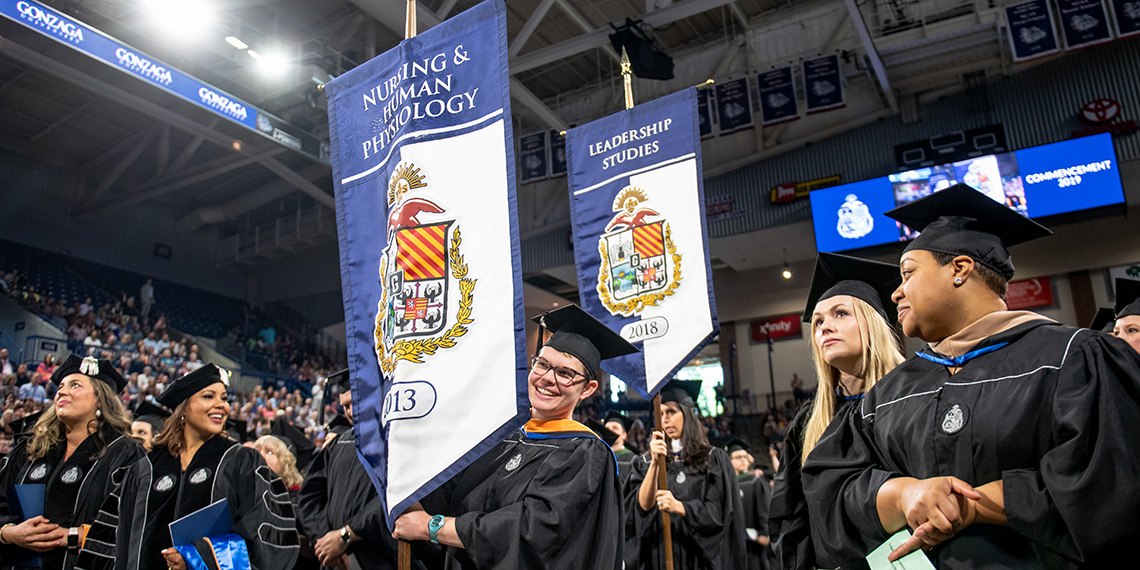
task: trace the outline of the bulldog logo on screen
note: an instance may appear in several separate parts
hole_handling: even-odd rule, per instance
[[[867,206],[854,194],[849,194],[837,212],[838,218],[837,231],[843,237],[849,239],[857,239],[865,236],[872,231],[874,225],[873,218]]]
[[[613,210],[616,214],[607,225],[599,240],[599,250],[601,261],[597,288],[599,299],[611,314],[629,316],[639,313],[645,306],[654,306],[673,293],[681,283],[680,262],[682,257],[671,238],[671,227],[657,212],[643,204],[650,200],[643,189],[628,185],[618,193],[613,203]]]
[[[400,162],[390,177],[387,200],[390,214],[387,223],[388,244],[381,257],[379,269],[381,297],[378,303],[374,337],[378,361],[386,374],[391,374],[400,360],[422,363],[426,357],[455,345],[458,338],[468,333],[466,326],[473,322],[471,316],[476,280],[468,277],[468,267],[460,250],[462,235],[454,219],[447,219],[445,208],[424,196],[425,192],[412,196],[407,194],[428,187],[424,174],[412,163]],[[458,286],[459,299],[457,308],[452,306],[453,286]]]

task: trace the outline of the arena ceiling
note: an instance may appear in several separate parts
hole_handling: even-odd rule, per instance
[[[903,97],[964,86],[963,73],[982,69],[986,78],[1000,77],[1004,72],[999,31],[987,2],[888,0],[813,0],[510,0],[506,4],[515,124],[533,128],[556,128],[606,115],[620,108],[616,97],[597,105],[588,94],[612,88],[620,71],[608,37],[612,27],[632,18],[676,62],[678,78],[672,82],[639,82],[650,97],[691,85],[693,80],[764,68],[768,62],[815,52],[843,50],[855,56],[854,80],[865,80],[872,106],[884,115],[907,110]],[[243,236],[258,228],[307,227],[306,238],[227,265],[254,265],[332,238],[332,186],[329,166],[184,101],[5,18],[0,22],[0,146],[75,174],[74,199],[65,206],[76,219],[95,215],[108,208],[156,204],[176,211],[183,231],[217,231],[241,250]],[[145,0],[45,0],[48,5],[168,64],[268,111],[304,132],[327,141],[326,106],[315,86],[396,45],[403,35],[404,0],[212,0],[213,26],[194,41],[176,41],[173,28],[157,29]],[[733,168],[766,157],[801,138],[784,127],[706,153],[706,168]],[[418,18],[421,31],[476,4],[478,0],[420,0]],[[521,222],[524,232],[565,221],[562,207],[539,205],[529,209],[543,214]],[[265,77],[248,51],[279,55],[285,65],[276,77]],[[541,202],[565,199],[565,179],[527,198]],[[236,49],[222,40],[226,35],[240,38],[250,50]],[[847,119],[834,113],[829,120],[840,125]]]

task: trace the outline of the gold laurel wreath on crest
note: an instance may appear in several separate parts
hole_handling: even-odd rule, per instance
[[[384,374],[391,374],[399,361],[404,360],[416,363],[423,363],[424,356],[434,355],[438,350],[454,347],[457,340],[468,332],[466,326],[473,322],[471,316],[473,300],[473,293],[477,280],[468,277],[468,267],[459,249],[462,240],[460,231],[457,227],[452,235],[449,257],[451,264],[451,276],[459,281],[461,296],[455,324],[440,336],[424,339],[403,340],[397,341],[389,352],[384,342],[382,324],[387,315],[386,303],[387,291],[385,287],[381,300],[382,311],[378,311],[374,335],[378,359]]]
[[[681,265],[682,254],[677,252],[677,248],[671,238],[671,228],[667,221],[664,225],[665,246],[672,259],[674,268],[673,278],[668,286],[663,290],[643,294],[623,302],[617,302],[612,298],[609,286],[611,278],[606,243],[605,239],[599,239],[599,252],[601,256],[602,262],[598,277],[598,284],[596,288],[599,295],[599,300],[612,314],[628,316],[638,313],[648,306],[655,306],[668,296],[672,295],[679,286],[682,280]]]

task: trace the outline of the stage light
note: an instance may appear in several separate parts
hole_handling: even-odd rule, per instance
[[[239,50],[246,50],[249,46],[244,42],[240,39],[234,36],[227,36],[225,39],[226,42],[235,48]]]
[[[282,52],[275,50],[260,54],[256,56],[251,55],[256,52],[249,50],[250,55],[257,61],[257,66],[259,73],[263,78],[270,79],[278,79],[287,71],[289,64],[288,60]]]
[[[260,54],[254,50],[251,49],[246,52],[252,59],[256,60],[260,59]]]
[[[152,25],[166,37],[179,41],[191,40],[201,36],[213,26],[215,18],[213,8],[205,0],[142,0],[143,8],[148,15]]]

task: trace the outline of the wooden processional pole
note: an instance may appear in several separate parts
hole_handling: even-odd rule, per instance
[[[417,33],[416,4],[416,0],[407,0],[406,7],[406,16],[405,39],[409,39],[415,37]],[[398,570],[411,570],[411,542],[402,539],[398,541]]]
[[[623,78],[625,107],[628,111],[635,106],[632,87],[632,67],[626,51],[623,46],[621,57],[621,71]],[[670,513],[660,510],[663,526],[663,539],[665,555],[665,570],[674,570]],[[667,473],[666,463],[663,457],[655,459],[657,470],[657,486],[659,491],[668,490]],[[657,393],[652,401],[655,430],[663,433],[661,407],[661,396]],[[665,439],[667,452],[670,446],[667,435]]]

